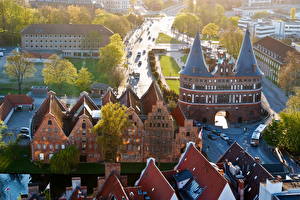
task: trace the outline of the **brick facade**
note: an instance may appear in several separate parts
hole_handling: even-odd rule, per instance
[[[185,68],[181,71],[180,78],[180,88],[179,103],[187,118],[196,120],[205,123],[215,123],[215,116],[219,111],[223,111],[226,115],[227,120],[231,123],[240,123],[258,120],[262,117],[263,111],[261,104],[261,97],[262,87],[261,83],[262,79],[262,74],[257,66],[255,57],[253,52],[248,30],[246,32],[241,51],[237,61],[220,54],[215,67],[207,66],[203,55],[199,36],[196,37],[190,52]]]

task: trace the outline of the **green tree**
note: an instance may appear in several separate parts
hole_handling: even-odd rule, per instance
[[[75,146],[71,145],[65,149],[61,150],[53,155],[51,159],[50,160],[50,169],[52,173],[57,173],[70,174],[73,169],[78,165],[79,161],[80,153],[78,149]]]
[[[280,147],[278,146],[282,145],[283,136],[283,130],[282,123],[279,121],[273,120],[271,124],[263,131],[263,139],[270,145],[276,147]]]
[[[100,48],[100,57],[99,62],[102,67],[108,72],[112,72],[116,66],[120,64],[123,62],[123,58],[125,53],[125,47],[123,42],[122,39],[119,34],[115,34],[110,37],[110,43],[104,47]]]
[[[92,18],[87,8],[83,7],[76,6],[70,5],[72,6],[68,6],[67,11],[70,17],[70,23],[75,24],[90,24],[92,20]]]
[[[93,128],[93,132],[97,134],[97,141],[100,147],[101,153],[105,160],[106,161],[116,161],[117,156],[122,144],[122,134],[129,125],[128,119],[127,108],[124,106],[117,103],[113,104],[114,103],[109,103],[102,107],[101,112],[101,118],[98,122]]]
[[[89,72],[87,68],[83,67],[79,70],[78,76],[75,83],[78,88],[82,91],[86,91],[89,90],[91,84],[93,79],[93,75]]]
[[[86,35],[85,36],[81,42],[81,47],[84,49],[92,49],[90,48],[94,49],[98,47],[99,46],[98,44],[102,42],[102,37],[101,33],[100,33],[97,31],[91,31]]]
[[[1,119],[0,122],[0,149],[2,149],[5,145],[5,143],[3,141],[3,135],[4,131],[8,128],[7,127]]]
[[[210,23],[205,26],[204,27],[202,30],[202,34],[206,36],[206,38],[210,39],[215,38],[218,36],[219,30],[220,29],[219,26],[214,23]]]
[[[295,95],[294,95],[290,97],[289,98],[287,103],[287,107],[286,109],[287,111],[296,112],[300,111],[300,90],[298,87],[295,92]]]
[[[143,0],[144,3],[146,7],[150,9],[150,10],[157,11],[162,9],[164,5],[164,1],[162,0]]]
[[[296,18],[296,8],[291,8],[290,11],[290,19],[295,20]]]
[[[179,13],[175,18],[172,27],[172,29],[174,29],[181,33],[183,33],[187,35],[192,37],[199,31],[202,24],[200,19],[196,15],[188,13]]]
[[[12,56],[8,56],[7,58],[7,62],[5,66],[5,71],[7,75],[11,78],[16,79],[18,86],[18,91],[20,95],[22,92],[22,86],[24,79],[28,78],[33,76],[36,71],[35,67],[34,66],[31,62],[28,61],[29,55],[15,51],[14,51]]]
[[[299,111],[297,112],[281,112],[280,115],[281,121],[283,125],[283,143],[285,148],[290,151],[297,154],[300,153],[300,113]]]
[[[226,48],[229,54],[233,56],[236,60],[237,59],[242,43],[243,38],[243,34],[241,30],[237,28],[233,29],[230,29],[226,30],[220,34],[220,44]]]
[[[53,55],[49,58],[51,61],[50,63],[46,63],[44,68],[43,69],[42,73],[44,78],[44,83],[47,85],[55,84],[61,86],[61,84],[65,83],[70,84],[74,84],[75,81],[77,77],[77,71],[73,64],[69,61],[68,60],[59,58],[57,55]]]
[[[283,88],[284,88],[287,93],[291,93],[294,89],[296,87],[300,87],[300,58],[299,53],[295,51],[291,52],[289,51],[287,54],[285,65],[282,67],[281,67],[278,79],[279,79],[279,85]]]

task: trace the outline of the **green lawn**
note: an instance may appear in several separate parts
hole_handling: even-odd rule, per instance
[[[180,68],[179,67],[176,61],[175,61],[173,57],[167,56],[162,55],[161,57],[160,55],[160,63],[162,70],[163,75],[166,76],[174,76],[178,77],[179,75]]]
[[[166,80],[167,83],[170,89],[174,91],[178,94],[179,94],[179,88],[180,84],[179,80]]]
[[[180,44],[183,43],[179,41],[174,38],[172,38],[172,37],[168,35],[163,33],[159,33],[159,35],[157,39],[156,38],[156,43],[167,43],[176,44]]]
[[[186,62],[188,55],[187,54],[181,57],[181,61],[184,63],[186,63]]]
[[[101,69],[103,67],[99,64],[99,60],[97,59],[92,59],[90,58],[86,59],[72,58],[68,58],[69,62],[70,60],[74,66],[79,70],[83,67],[89,68],[87,69],[92,73],[94,77],[94,81],[100,82],[102,83],[106,83],[107,85],[110,76],[103,72],[105,71]]]

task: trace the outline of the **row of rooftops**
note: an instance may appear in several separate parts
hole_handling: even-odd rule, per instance
[[[251,42],[249,30],[246,30],[243,41],[238,58],[233,69],[234,75],[240,77],[262,76],[263,74],[257,65],[256,59],[253,50]],[[210,77],[215,76],[210,71],[205,61],[202,49],[200,38],[200,34],[197,33],[192,46],[189,53],[185,66],[179,74],[189,76]]]

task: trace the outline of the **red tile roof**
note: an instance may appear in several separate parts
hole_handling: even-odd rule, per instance
[[[102,98],[102,105],[104,105],[110,102],[115,103],[118,101],[117,98],[113,92],[112,89],[109,88]]]
[[[69,113],[72,117],[84,104],[86,105],[92,110],[97,110],[99,109],[97,105],[94,102],[88,95],[88,93],[84,92],[82,92],[80,97],[72,108]]]
[[[256,45],[260,45],[269,50],[275,53],[280,56],[279,60],[282,62],[284,62],[288,51],[295,52],[296,52],[296,50],[290,46],[284,43],[269,36],[266,37],[261,39],[254,44],[255,49],[258,46]]]
[[[169,200],[173,197],[174,199],[174,194],[176,198],[175,190],[174,190],[166,179],[161,172],[157,167],[153,158],[149,158],[147,161],[147,165],[143,172],[142,173],[139,179],[136,183],[137,186],[141,186],[143,189],[143,191],[146,191],[148,196],[155,200]]]
[[[32,105],[34,101],[32,98],[26,95],[22,94],[8,94],[10,95],[5,96],[2,102],[1,104],[0,102],[0,120],[5,120],[5,119],[11,110],[15,107],[19,105]]]
[[[129,86],[125,91],[119,98],[118,101],[119,99],[120,104],[124,105],[129,108],[132,107],[138,115],[141,111],[141,105],[139,97],[136,94]]]
[[[143,107],[143,111],[146,115],[151,112],[152,112],[152,108],[157,102],[158,101],[163,101],[163,96],[161,91],[158,85],[154,80],[148,89],[145,93],[141,98],[142,103]]]
[[[113,196],[112,195],[118,200],[129,200],[129,199],[121,183],[117,177],[113,174],[111,174],[106,180],[100,191],[97,195],[97,199],[109,199]]]
[[[177,104],[177,107],[173,110],[171,114],[176,121],[179,126],[184,126],[184,123],[186,118],[180,106],[180,104]]]
[[[237,165],[240,167],[245,178],[244,182],[246,187],[244,193],[244,199],[247,200],[252,200],[259,192],[259,186],[260,182],[265,182],[267,178],[268,179],[272,179],[273,177],[261,164],[257,163],[253,157],[242,148],[239,144],[235,142],[235,143],[231,145],[229,149],[224,153],[217,163],[223,163],[227,161],[232,163],[233,165]]]
[[[178,164],[175,168],[175,170],[188,170],[192,173],[194,178],[198,183],[201,187],[206,188],[203,193],[198,200],[214,200],[218,199],[227,183],[227,181],[210,163],[195,147],[193,143],[189,143],[184,154],[182,156]]]

